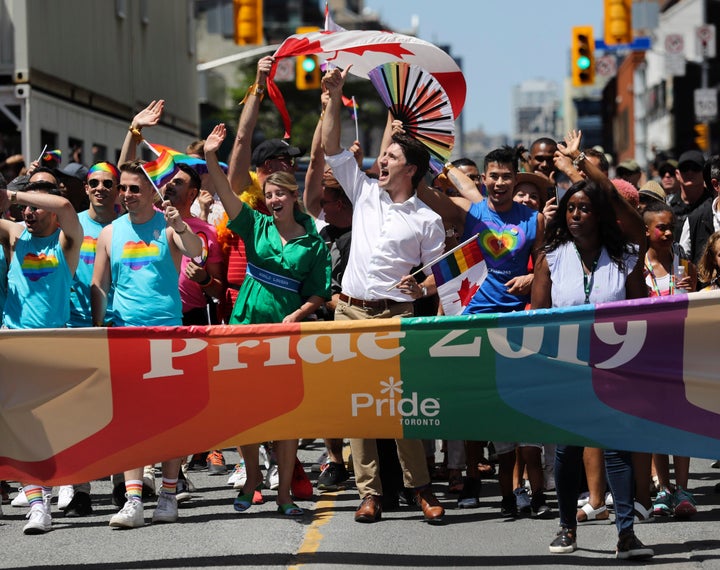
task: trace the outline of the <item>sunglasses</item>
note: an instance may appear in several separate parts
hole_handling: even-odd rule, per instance
[[[129,192],[134,194],[138,194],[142,191],[141,190],[140,186],[136,185],[129,185],[119,184],[117,187],[119,192]]]
[[[97,188],[101,183],[105,189],[112,189],[114,183],[112,180],[108,179],[101,180],[97,179],[90,179],[88,182],[88,186],[92,188]]]
[[[267,163],[268,162],[272,160],[277,160],[281,162],[285,163],[291,166],[294,166],[296,161],[294,157],[290,157],[289,155],[280,155],[278,156],[274,156],[267,159]]]

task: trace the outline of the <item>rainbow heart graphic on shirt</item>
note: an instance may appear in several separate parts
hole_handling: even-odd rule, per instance
[[[97,240],[89,236],[85,236],[81,245],[80,254],[80,260],[85,263],[89,265],[93,264],[95,259],[96,250],[96,246]]]
[[[483,250],[487,252],[492,258],[496,260],[500,259],[516,249],[520,240],[520,235],[521,231],[517,227],[513,226],[514,227],[495,230],[489,228],[483,231],[480,238]]]
[[[22,272],[25,277],[31,281],[37,281],[55,271],[59,264],[58,259],[53,255],[47,255],[43,253],[38,254],[30,253],[23,258],[22,266]]]
[[[129,241],[124,244],[121,259],[121,263],[133,270],[138,270],[159,258],[159,249],[154,243],[148,244],[142,241],[138,242]]]

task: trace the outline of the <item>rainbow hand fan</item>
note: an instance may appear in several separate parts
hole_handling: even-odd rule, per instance
[[[449,160],[454,144],[455,123],[451,104],[447,95],[438,81],[422,67],[401,62],[390,62],[378,66],[367,73],[371,82],[377,90],[386,106],[394,118],[402,122],[405,132],[425,145],[431,156],[431,167],[436,174],[442,171],[443,165]]]

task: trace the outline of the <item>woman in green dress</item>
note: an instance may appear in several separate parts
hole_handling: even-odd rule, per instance
[[[210,175],[230,221],[227,226],[244,240],[247,259],[247,274],[239,292],[229,324],[291,323],[304,320],[315,312],[324,301],[330,298],[330,256],[322,238],[318,235],[313,219],[301,211],[298,201],[298,187],[292,174],[285,172],[272,173],[265,181],[263,191],[266,205],[271,215],[265,215],[248,207],[233,193],[228,179],[220,168],[216,153],[226,135],[225,125],[221,124],[215,127],[205,142],[205,157]],[[293,503],[290,491],[297,450],[297,439],[275,442],[279,473],[278,510],[287,516],[301,516],[304,512]],[[243,512],[251,507],[254,490],[263,483],[258,458],[258,444],[241,446],[247,472],[247,482],[233,504],[236,511]]]

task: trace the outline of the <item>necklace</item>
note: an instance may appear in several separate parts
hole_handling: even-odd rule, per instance
[[[594,276],[599,260],[600,255],[602,250],[598,251],[596,256],[592,263],[589,276],[580,253],[575,244],[573,243],[577,255],[580,262],[583,275],[583,279],[585,299],[585,304],[590,304],[590,293],[591,293],[594,281]]]
[[[658,285],[656,277],[653,268],[652,264],[646,254],[646,269],[650,278],[651,283],[652,295],[650,296],[662,296],[662,293]],[[673,295],[675,292],[675,276],[673,271],[671,269],[669,283],[668,295]]]

